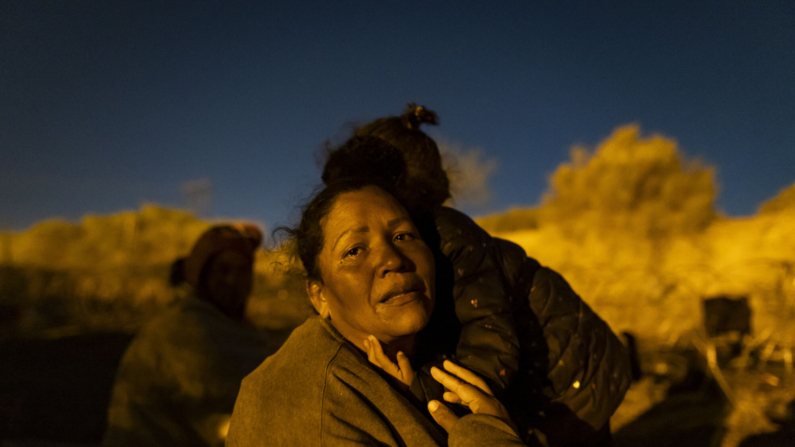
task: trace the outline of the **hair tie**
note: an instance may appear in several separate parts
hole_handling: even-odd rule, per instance
[[[421,124],[426,123],[424,124],[437,125],[438,123],[438,117],[435,112],[429,110],[423,106],[417,106],[416,103],[409,103],[407,110],[401,117],[404,124],[408,129],[418,130]]]

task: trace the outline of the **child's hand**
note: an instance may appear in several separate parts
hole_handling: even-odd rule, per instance
[[[393,362],[385,355],[380,342],[373,336],[371,335],[362,342],[367,350],[368,360],[374,365],[380,368],[398,381],[401,388],[408,389],[413,381],[415,374],[411,366],[409,358],[402,352],[399,351],[396,356],[397,364]]]
[[[448,391],[444,393],[443,398],[448,402],[467,405],[474,414],[487,414],[496,417],[511,426],[511,420],[507,410],[500,401],[496,399],[487,384],[479,377],[470,371],[449,361],[444,361],[445,372],[435,367],[431,368],[431,373],[434,379],[442,384]],[[427,405],[433,418],[448,432],[459,418],[444,405],[434,399]]]

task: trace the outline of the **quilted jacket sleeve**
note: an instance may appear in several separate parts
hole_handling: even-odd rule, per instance
[[[575,417],[597,430],[605,425],[622,400],[631,382],[629,359],[624,346],[608,326],[572,289],[562,276],[547,268],[541,268],[536,272],[529,295],[530,310],[538,319],[548,350],[547,388],[544,392],[551,400],[550,408],[565,409],[556,415],[554,409],[544,420],[542,430],[551,435],[566,431],[567,419]]]
[[[452,262],[454,280],[453,295],[456,315],[462,326],[456,352],[458,362],[485,377],[497,396],[510,384],[518,368],[519,346],[513,315],[514,304],[511,300],[499,252],[495,247],[491,236],[464,214],[449,208],[442,208],[436,215],[436,225],[439,232],[441,252]]]
[[[578,433],[595,433],[602,429],[622,400],[631,380],[629,361],[623,345],[608,326],[573,290],[561,275],[541,266],[514,243],[491,237],[467,216],[448,207],[437,212],[436,222],[442,254],[451,261],[454,281],[453,296],[456,316],[462,327],[456,350],[457,361],[487,379],[495,394],[513,402],[511,415],[514,419],[525,418],[524,428],[538,429],[546,434],[550,445],[568,445],[577,439]],[[434,385],[429,378],[427,388]],[[576,426],[583,430],[571,430]]]

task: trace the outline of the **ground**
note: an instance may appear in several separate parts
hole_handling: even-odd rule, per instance
[[[659,350],[641,352],[645,375],[631,387],[623,403],[611,420],[615,446],[744,447],[795,445],[795,422],[790,404],[795,398],[795,374],[777,363],[742,368],[724,367],[725,385],[721,386],[714,379],[696,351],[668,352]],[[106,408],[117,362],[132,336],[118,333],[83,334],[51,333],[49,337],[7,339],[0,344],[0,433],[0,447],[51,447],[67,445],[82,446],[97,445],[104,429]],[[288,331],[275,331],[270,334],[276,343],[283,341]]]

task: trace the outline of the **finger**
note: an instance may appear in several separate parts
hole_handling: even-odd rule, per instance
[[[431,371],[432,376],[446,388],[458,396],[461,404],[468,406],[474,411],[474,407],[481,405],[482,401],[495,398],[480,389],[468,383],[453,375],[434,367]]]
[[[456,399],[449,394],[455,394],[460,399],[460,403],[469,407],[472,412],[476,414],[480,413],[492,415],[505,420],[511,420],[504,406],[495,398],[485,393],[478,388],[463,381],[459,378],[433,367],[431,373],[433,377],[451,391],[447,392],[442,396],[446,398]]]
[[[488,394],[494,396],[487,383],[474,373],[469,370],[458,365],[446,359],[443,364],[445,369],[446,370],[468,383],[478,388]]]
[[[456,393],[450,392],[444,392],[443,397],[443,398],[446,402],[458,404],[463,404],[462,400],[461,399]]]
[[[407,378],[407,373],[413,371],[409,358],[402,351],[397,353],[397,358],[398,366],[404,378]]]
[[[369,361],[373,364],[379,367],[381,367],[381,366],[376,357],[375,352],[373,345],[368,338],[365,338],[363,342],[364,345],[367,351],[368,362]]]
[[[458,378],[436,367],[431,367],[431,376],[446,388],[459,396],[459,397],[463,403],[467,404],[476,396],[472,393],[478,393],[481,391],[470,385]]]
[[[449,433],[454,425],[459,419],[450,409],[436,400],[429,401],[428,408],[430,413],[433,418],[443,429]]]
[[[384,354],[383,349],[379,340],[373,336],[368,336],[369,344],[372,348],[374,354],[373,354],[377,363],[382,369],[390,374],[390,375],[395,376],[398,374],[398,366],[394,363]]]

